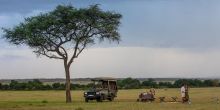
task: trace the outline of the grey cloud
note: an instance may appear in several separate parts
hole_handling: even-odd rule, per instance
[[[54,8],[56,5],[61,4],[71,4],[79,6],[85,6],[93,4],[103,3],[105,2],[109,2],[111,1],[94,0],[1,0],[0,3],[0,13],[28,13],[32,11],[33,10],[39,9],[46,10]]]
[[[57,4],[70,3],[77,7],[86,6],[97,3],[101,4],[101,8],[105,10],[115,10],[123,15],[122,24],[120,28],[120,32],[122,37],[122,41],[118,48],[92,48],[82,54],[73,65],[73,77],[91,77],[105,75],[109,75],[117,77],[129,76],[136,77],[182,77],[186,76],[191,77],[198,77],[198,75],[202,77],[220,77],[219,63],[220,47],[220,14],[219,16],[220,8],[220,0],[137,0],[118,1],[106,0],[66,0],[62,1],[54,0],[0,0],[0,15],[10,16],[8,18],[13,18],[12,14],[19,14],[22,19],[7,19],[8,23],[1,23],[5,26],[8,27],[18,23],[27,15],[31,15],[32,12],[36,10],[52,10]],[[0,50],[5,50],[0,55],[0,70],[6,73],[20,73],[19,77],[38,77],[42,75],[36,73],[45,73],[41,77],[49,77],[55,73],[63,73],[62,62],[42,58],[41,60],[37,59],[31,52],[26,52],[20,53],[20,49],[11,47],[0,38]],[[112,44],[109,45],[104,43],[100,46],[112,47]],[[57,74],[52,77],[63,77],[63,74]],[[8,78],[8,76],[0,74],[0,77]],[[18,75],[12,75],[15,79]],[[140,46],[137,48],[133,48],[136,46]],[[32,60],[24,60],[30,58]],[[19,51],[20,54],[15,53]],[[113,46],[119,46],[114,44]],[[127,46],[124,49],[123,46]]]
[[[84,51],[80,57],[76,59],[71,68],[71,76],[75,78],[78,77],[97,77],[101,76],[122,77],[179,77],[181,78],[186,77],[190,78],[207,77],[211,77],[220,78],[220,73],[219,66],[220,64],[219,59],[220,52],[215,51],[209,52],[195,53],[175,48],[157,48],[135,47],[119,47],[115,48],[95,48]],[[32,55],[32,57],[30,60],[4,61],[5,62],[0,61],[0,71],[1,69],[0,78],[53,78],[57,78],[64,77],[63,62],[60,60],[52,60],[48,58],[44,57],[38,59]],[[2,73],[15,73],[13,74],[5,74],[1,74]],[[29,53],[27,56],[31,57]]]
[[[0,61],[9,61],[22,60],[26,60],[30,58],[26,56],[17,55],[7,54],[2,54],[4,55],[0,55]]]
[[[201,0],[193,1],[188,0],[180,1],[174,1],[161,1],[147,2],[149,1],[144,2],[137,7],[133,6],[132,7],[129,12],[127,7],[126,13],[133,12],[133,14],[123,16],[125,17],[123,22],[122,32],[124,44],[140,46],[157,47],[162,47],[167,48],[171,47],[184,48],[220,48],[220,36],[219,38],[220,33],[219,29],[220,23],[220,18],[219,14],[220,10],[219,6],[220,2],[218,1],[205,1]]]
[[[120,46],[142,46],[149,47],[172,48],[178,48],[199,49],[220,48],[220,33],[219,29],[220,23],[220,14],[219,16],[220,8],[220,1],[216,0],[209,1],[203,0],[166,0],[168,1],[160,0],[139,0],[135,1],[129,0],[122,1],[102,0],[55,0],[24,0],[20,1],[16,0],[0,0],[0,14],[5,12],[7,15],[11,15],[6,13],[19,13],[20,14],[33,12],[33,10],[52,10],[56,5],[61,4],[66,4],[70,3],[75,6],[78,7],[86,6],[97,3],[100,4],[103,9],[110,10],[114,10],[121,13],[123,15],[122,24],[120,28],[120,32],[122,36],[122,41]],[[105,46],[109,44],[103,44],[101,46]],[[10,26],[17,23],[11,23]]]
[[[35,9],[40,9],[38,8],[46,9],[52,4],[53,4],[52,0],[9,0],[11,1],[7,0],[1,0],[0,3],[1,4],[0,7],[0,13],[28,13]],[[58,0],[53,0],[56,1]]]

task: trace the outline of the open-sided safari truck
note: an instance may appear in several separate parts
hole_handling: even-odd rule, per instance
[[[94,78],[93,80],[92,78],[93,84],[94,84],[92,88],[85,92],[84,93],[85,102],[88,102],[90,100],[96,100],[98,102],[103,102],[101,101],[106,100],[113,101],[116,96],[117,98],[117,90],[118,92],[117,85],[117,80],[113,78]]]

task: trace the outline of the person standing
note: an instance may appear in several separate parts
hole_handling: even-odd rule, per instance
[[[185,100],[186,96],[186,90],[185,85],[184,83],[181,87],[180,92],[181,90],[182,103],[186,103],[185,102],[186,98]]]
[[[190,104],[191,103],[189,99],[189,89],[187,84],[183,84],[181,88],[181,91],[182,103],[188,102]]]

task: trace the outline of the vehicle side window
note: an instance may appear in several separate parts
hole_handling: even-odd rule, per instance
[[[108,87],[108,82],[104,81],[103,82],[102,84],[104,89],[107,89]]]
[[[111,81],[110,84],[110,88],[114,90],[117,90],[116,82]]]

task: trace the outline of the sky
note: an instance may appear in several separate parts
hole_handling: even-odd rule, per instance
[[[166,78],[170,77],[175,78],[220,78],[220,30],[220,0],[119,0],[46,0],[0,0],[0,27],[11,28],[24,21],[24,18],[35,16],[41,13],[45,13],[53,10],[57,5],[70,4],[77,8],[85,8],[90,5],[97,4],[105,11],[113,11],[122,14],[121,24],[119,30],[122,39],[119,44],[106,42],[102,43],[98,43],[91,47],[86,49],[76,60],[71,67],[71,77],[76,78],[99,77],[104,76],[125,78],[123,77],[146,78]],[[0,79],[12,79],[35,78],[65,78],[63,64],[61,60],[55,60],[44,57],[38,57],[33,53],[31,49],[26,46],[15,46],[8,43],[4,39],[0,39]],[[0,37],[4,34],[0,29]]]

